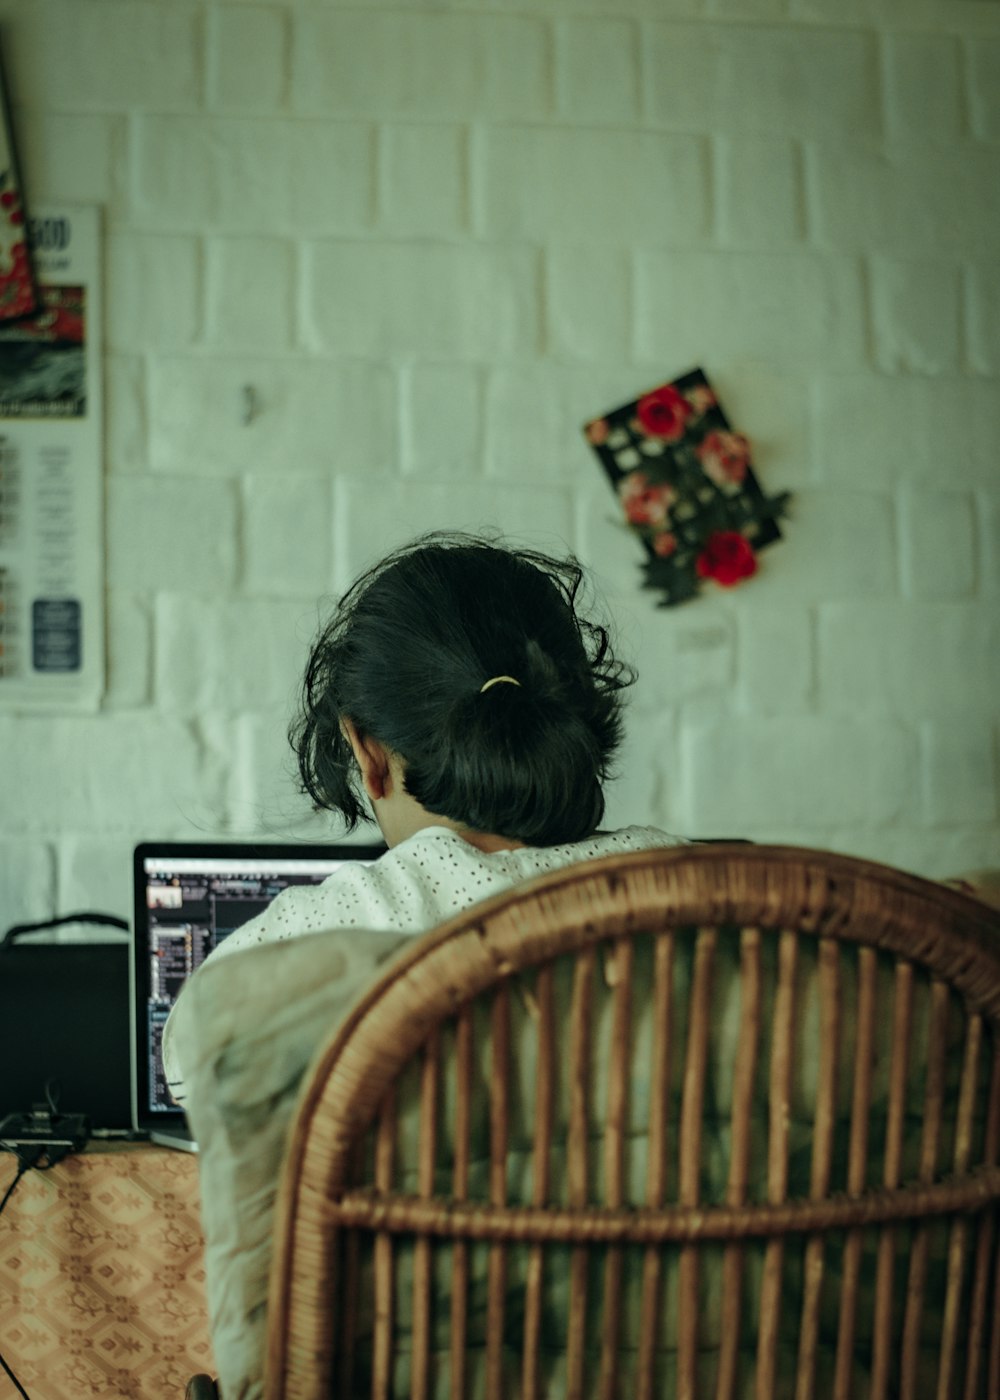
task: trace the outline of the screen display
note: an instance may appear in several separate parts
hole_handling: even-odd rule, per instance
[[[161,1048],[163,1027],[185,981],[217,946],[253,917],[262,912],[281,891],[293,885],[318,885],[344,863],[340,859],[271,859],[156,856],[143,859],[147,929],[145,955],[148,959],[147,995],[145,1001],[145,1036],[149,1108],[156,1113],[177,1113],[177,1107],[168,1090],[162,1065]]]

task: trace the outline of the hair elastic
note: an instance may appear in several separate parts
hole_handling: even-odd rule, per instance
[[[521,683],[516,678],[506,675],[500,675],[490,679],[481,687],[480,694],[484,693],[496,684],[507,683],[520,687]]]

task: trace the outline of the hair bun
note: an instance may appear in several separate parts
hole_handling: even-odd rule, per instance
[[[561,560],[468,535],[425,536],[386,558],[355,582],[314,646],[303,685],[302,710],[291,731],[303,786],[317,805],[340,812],[349,828],[369,817],[350,748],[340,729],[344,716],[404,760],[406,789],[425,810],[475,829],[542,846],[571,842],[592,834],[603,815],[602,785],[621,736],[621,691],[635,676],[612,655],[607,629],[576,612],[583,574],[575,558]],[[507,699],[483,703],[482,696],[503,689]]]

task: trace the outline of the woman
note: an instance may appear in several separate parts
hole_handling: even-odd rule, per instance
[[[264,942],[339,929],[415,934],[429,929],[475,902],[543,872],[601,855],[677,843],[661,830],[633,827],[609,834],[598,831],[605,809],[603,786],[622,735],[621,694],[635,674],[613,656],[607,630],[576,611],[584,576],[580,564],[466,535],[425,536],[390,555],[359,578],[343,598],[311,653],[303,686],[301,712],[291,732],[303,787],[317,807],[340,815],[349,830],[374,817],[390,849],[377,862],[347,862],[321,885],[287,888],[265,911],[225,939],[205,964]],[[164,1062],[171,1090],[184,1101],[170,1018],[164,1037]]]

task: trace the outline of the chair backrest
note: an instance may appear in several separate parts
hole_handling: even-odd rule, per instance
[[[798,849],[739,845],[684,848],[614,857],[560,871],[477,907],[416,943],[357,1006],[316,1061],[292,1134],[277,1215],[265,1394],[272,1400],[339,1395],[484,1396],[972,1396],[1000,1394],[1000,1166],[1000,921],[968,896],[861,860]]]

